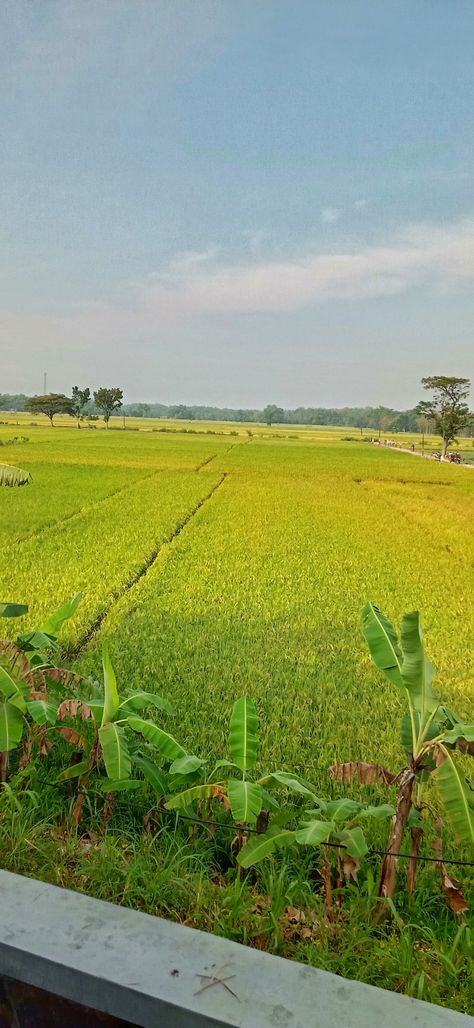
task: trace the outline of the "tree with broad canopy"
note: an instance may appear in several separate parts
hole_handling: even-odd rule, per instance
[[[423,387],[435,393],[430,401],[420,401],[416,408],[416,414],[426,418],[432,423],[436,433],[442,437],[442,458],[445,458],[450,444],[455,440],[458,433],[474,424],[474,416],[466,402],[470,389],[470,380],[466,378],[443,376],[429,376],[421,380]]]

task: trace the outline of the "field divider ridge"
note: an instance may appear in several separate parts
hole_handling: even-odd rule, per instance
[[[86,504],[67,514],[53,522],[48,523],[28,534],[24,535],[7,545],[16,545],[30,541],[70,521],[89,513],[108,500],[124,492],[131,490],[137,485],[157,475],[169,470],[160,468],[137,478],[131,483],[127,483],[118,487],[96,500]]]
[[[138,571],[124,584],[119,593],[112,593],[108,606],[100,612],[80,639],[72,646],[65,646],[64,651],[65,658],[70,661],[76,660],[81,653],[89,644],[100,629],[115,604],[119,601],[149,572],[163,552],[170,546],[202,508],[213,496],[222,485],[228,476],[229,472],[223,472],[219,479],[208,492],[182,519],[173,530],[152,552]]]
[[[211,463],[218,455],[219,454],[215,453],[208,457],[196,466],[194,470],[198,472]]]

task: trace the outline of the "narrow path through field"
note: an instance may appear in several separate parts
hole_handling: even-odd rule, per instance
[[[468,461],[464,461],[460,464],[454,461],[440,459],[435,457],[433,453],[427,452],[422,452],[397,445],[390,446],[379,442],[376,440],[371,444],[382,450],[388,450],[391,452],[395,452],[402,453],[421,458],[439,462],[443,464],[448,464],[451,466],[474,469],[474,463]]]
[[[63,524],[83,516],[93,510],[98,508],[101,504],[115,496],[132,489],[138,484],[168,469],[156,469],[151,472],[138,477],[130,483],[127,483],[111,490],[99,499],[86,504],[54,521],[49,522],[31,532],[19,537],[15,540],[15,544],[19,544],[36,538],[51,530],[56,529]]]
[[[66,655],[68,660],[75,660],[83,650],[94,637],[115,604],[119,600],[148,573],[162,554],[182,532],[199,511],[213,496],[222,485],[228,476],[228,472],[223,472],[221,477],[210,490],[183,518],[168,537],[151,553],[142,566],[126,583],[119,593],[112,595],[109,603],[98,615],[84,634],[73,647],[66,647]]]
[[[195,469],[197,473],[198,472],[202,470],[201,469],[210,464],[218,455],[219,454],[215,453],[210,456],[197,465]]]

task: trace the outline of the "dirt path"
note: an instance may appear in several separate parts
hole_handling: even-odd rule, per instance
[[[409,448],[396,445],[390,445],[380,442],[377,440],[373,440],[371,444],[379,448],[388,450],[392,452],[397,452],[406,453],[415,456],[434,461],[437,460],[432,453],[423,453]],[[474,469],[474,463],[464,462],[460,464],[441,459],[439,462],[444,464],[471,469]]]

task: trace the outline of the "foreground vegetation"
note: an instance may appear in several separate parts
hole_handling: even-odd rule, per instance
[[[217,760],[228,759],[228,719],[237,698],[247,693],[260,717],[259,778],[274,772],[295,775],[327,803],[346,797],[360,807],[395,807],[395,785],[338,782],[327,770],[339,762],[372,761],[397,771],[405,763],[399,730],[401,703],[373,666],[359,627],[360,604],[371,595],[393,616],[406,607],[423,609],[428,649],[438,664],[443,700],[465,723],[473,720],[472,649],[463,645],[473,617],[471,524],[474,480],[461,470],[354,443],[240,437],[232,439],[123,433],[39,433],[22,448],[22,463],[33,471],[33,487],[7,492],[8,513],[0,527],[7,539],[8,571],[2,570],[1,596],[30,600],[29,621],[8,621],[11,637],[33,624],[40,625],[56,600],[81,587],[85,594],[75,616],[62,627],[63,658],[75,654],[74,669],[99,679],[103,637],[108,639],[118,682],[125,696],[141,691],[161,698],[145,713],[199,761],[191,774],[208,776]],[[382,860],[367,854],[356,879],[344,886],[344,903],[328,914],[323,863],[312,846],[283,849],[248,871],[235,872],[239,829],[196,827],[170,811],[159,811],[152,785],[118,793],[115,808],[106,807],[103,790],[89,789],[76,829],[77,794],[73,778],[57,781],[70,764],[71,747],[65,740],[32,768],[11,766],[12,775],[1,797],[1,858],[4,866],[168,916],[346,974],[466,1010],[474,1009],[468,964],[473,957],[470,912],[456,915],[446,908],[436,866],[421,867],[415,893],[407,895],[402,867],[391,923],[375,923]],[[367,820],[362,830],[369,849],[385,848],[388,832],[387,818]],[[445,829],[445,857],[472,859],[472,846]],[[299,823],[309,806],[285,782],[272,792],[282,804],[296,802]],[[466,902],[472,902],[472,868],[456,870]],[[126,731],[133,734],[142,713],[135,711]],[[430,853],[435,834],[427,830],[423,850]],[[17,546],[13,515],[24,520]],[[441,810],[428,782],[427,801]],[[86,539],[94,558],[85,553],[80,540]],[[171,703],[173,716],[158,708]]]

